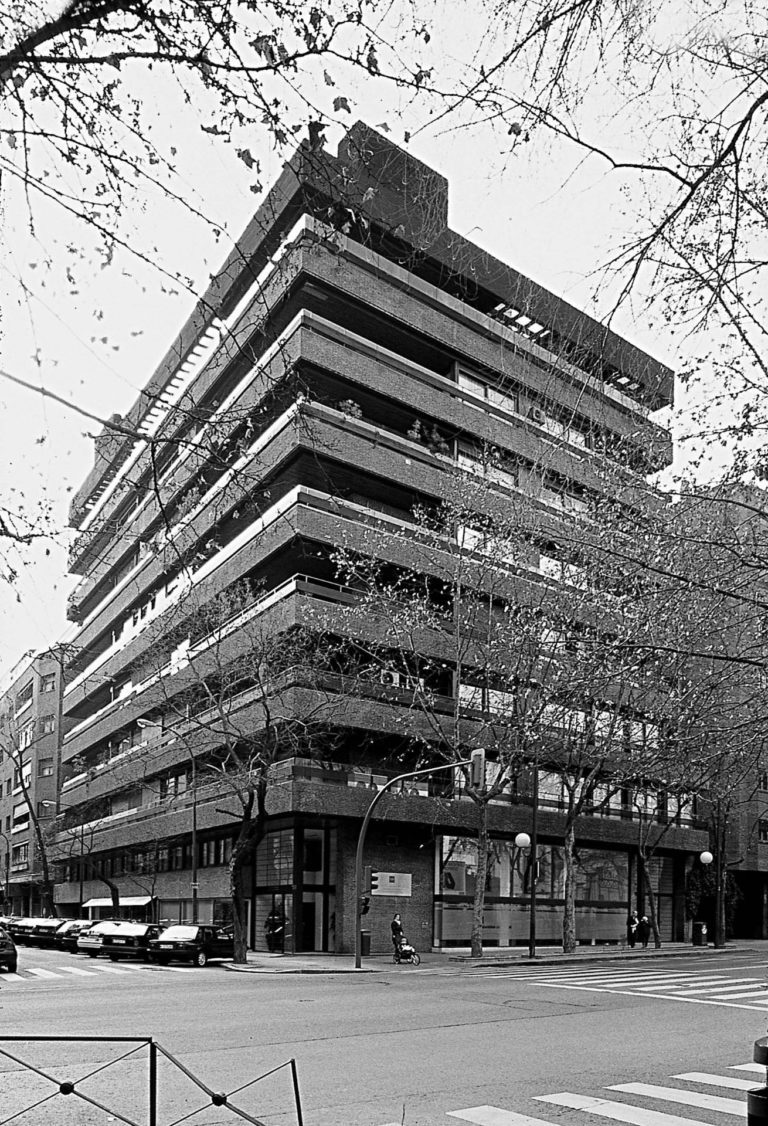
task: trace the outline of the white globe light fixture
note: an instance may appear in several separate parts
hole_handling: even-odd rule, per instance
[[[699,859],[702,864],[706,866],[712,863],[714,858],[712,853],[706,850],[700,853]]]
[[[513,841],[518,848],[523,849],[530,847],[531,841],[530,836],[524,832],[519,832]]]

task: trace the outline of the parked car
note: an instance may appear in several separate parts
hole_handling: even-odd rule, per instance
[[[64,921],[56,931],[53,937],[53,943],[56,948],[72,952],[76,952],[77,948],[77,941],[80,934],[85,930],[90,928],[94,925],[93,920],[87,920],[75,919]]]
[[[11,935],[4,927],[0,927],[0,965],[4,965],[8,972],[16,973],[18,964],[18,956],[16,946]]]
[[[102,935],[101,950],[108,956],[111,961],[117,961],[123,958],[141,958],[145,961],[149,961],[149,942],[159,936],[161,928],[157,925],[132,922],[114,923],[109,928],[105,928]]]
[[[202,968],[210,959],[232,959],[234,955],[234,941],[231,933],[211,925],[180,924],[168,927],[156,938],[149,943],[152,960],[160,964],[166,964],[170,961],[187,961]]]
[[[36,917],[21,917],[14,920],[8,924],[8,929],[17,944],[26,944],[32,942],[32,938],[35,927],[40,923],[47,922],[48,920]]]
[[[87,954],[91,957],[97,957],[102,948],[103,939],[106,930],[128,924],[121,920],[101,920],[96,922],[91,922],[88,928],[81,930],[77,938],[76,947],[76,952]]]
[[[53,946],[55,935],[63,923],[62,918],[52,918],[38,919],[34,921],[34,925],[26,941],[41,946]]]

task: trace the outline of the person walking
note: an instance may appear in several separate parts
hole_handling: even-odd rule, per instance
[[[393,946],[395,951],[399,950],[400,946],[402,945],[404,932],[401,920],[400,914],[396,913],[393,918],[391,924],[391,934]]]
[[[651,927],[648,917],[644,915],[640,918],[637,929],[637,937],[644,949],[648,947],[649,937],[650,939]]]
[[[637,932],[639,924],[639,918],[636,911],[632,911],[627,920],[627,943],[630,948],[635,948],[637,937]]]

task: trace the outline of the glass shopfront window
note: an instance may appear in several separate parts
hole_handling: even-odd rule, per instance
[[[575,859],[577,918],[577,937],[580,942],[619,942],[623,936],[630,895],[630,867],[628,853],[603,849],[576,849]],[[522,945],[529,940],[531,851],[518,849],[512,841],[496,840],[492,844],[486,878],[483,941],[488,946]],[[434,927],[436,945],[444,947],[469,946],[477,870],[477,844],[473,838],[444,836],[440,841],[436,856],[435,905]],[[562,847],[545,844],[538,847],[537,914],[537,939],[542,942],[556,943],[561,939],[565,886],[565,868]]]

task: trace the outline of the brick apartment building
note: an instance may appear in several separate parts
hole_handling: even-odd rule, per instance
[[[216,787],[194,774],[177,709],[163,709],[146,671],[154,637],[192,590],[202,602],[247,577],[258,591],[248,612],[274,633],[304,621],[312,604],[331,614],[351,597],[338,583],[331,557],[335,545],[381,520],[407,529],[415,504],[441,497],[448,467],[459,464],[473,443],[492,443],[516,470],[488,487],[526,497],[538,480],[537,501],[556,521],[577,514],[601,454],[590,437],[598,430],[632,446],[638,475],[670,462],[672,441],[653,414],[672,402],[673,374],[653,359],[449,229],[447,181],[361,123],[346,134],[337,155],[304,146],[281,175],[127,416],[97,441],[95,466],[73,502],[72,521],[79,531],[70,566],[81,577],[69,609],[78,626],[63,699],[62,806],[67,812],[69,839],[87,840],[87,858],[68,862],[56,895],[62,913],[77,914],[82,900],[108,905],[108,879],[135,910],[173,921],[190,917],[194,872],[201,921],[228,919],[228,865],[234,824]],[[287,750],[278,785],[269,791],[270,830],[249,873],[249,942],[263,949],[271,918],[285,922],[279,943],[287,950],[349,951],[354,943],[353,855],[362,817],[377,785],[403,770],[386,759],[407,695],[394,678],[372,688],[368,700],[334,712],[346,732],[333,765]],[[399,909],[411,940],[423,948],[466,945],[469,935],[472,844],[475,810],[457,788],[451,801],[425,783],[388,806],[369,832],[367,861],[384,875],[367,919],[374,951],[389,946],[388,919]],[[613,807],[579,825],[579,845],[586,874],[578,905],[579,941],[618,941],[638,892],[631,810]],[[526,897],[508,861],[515,833],[530,828],[531,807],[498,803],[489,811],[499,859],[488,893],[486,940],[493,945],[526,941]],[[708,841],[700,829],[680,815],[653,864],[663,939],[683,938],[685,868]],[[557,795],[543,787],[539,823],[539,938],[556,943],[560,935],[562,813]],[[165,701],[183,681],[186,650],[183,637],[163,670]]]
[[[43,859],[36,828],[42,833],[43,849],[47,849],[58,801],[62,666],[61,653],[47,650],[32,657],[28,653],[8,675],[5,689],[0,696],[0,838],[4,851],[2,871],[2,896],[5,912],[22,915],[41,914],[51,906],[43,901]]]

